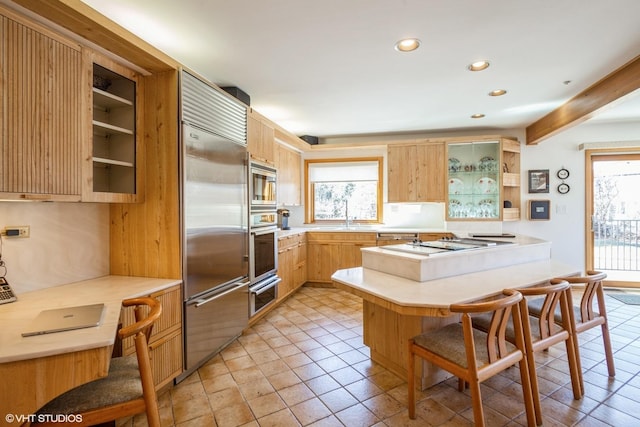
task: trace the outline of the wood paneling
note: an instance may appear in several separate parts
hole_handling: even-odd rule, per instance
[[[5,198],[55,200],[80,200],[80,158],[82,139],[81,79],[82,59],[79,46],[51,35],[38,27],[33,27],[0,8],[1,13],[12,16],[2,18],[1,62],[2,66],[1,92],[3,105],[2,116],[0,191]]]
[[[307,232],[307,258],[309,261],[307,265],[307,279],[309,282],[328,283],[332,283],[331,276],[336,270],[360,266],[362,265],[361,249],[364,247],[371,247],[376,246],[376,234],[357,232],[353,233],[347,232]]]
[[[636,58],[571,99],[561,106],[527,127],[526,131],[527,145],[534,145],[560,132],[578,124],[590,118],[599,111],[622,100],[640,88],[640,55]]]
[[[181,279],[180,246],[178,152],[178,95],[177,70],[142,78],[145,86],[144,113],[145,117],[143,133],[145,150],[144,171],[144,179],[147,183],[145,201],[137,204],[111,204],[110,250],[111,254],[111,274]]]

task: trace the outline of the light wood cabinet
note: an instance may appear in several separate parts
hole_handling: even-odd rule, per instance
[[[277,193],[278,205],[297,206],[301,204],[301,154],[280,144],[276,144],[277,159],[276,166],[278,170],[278,186]]]
[[[137,130],[141,128],[138,110],[138,101],[141,97],[141,87],[137,73],[113,61],[87,49],[85,55],[87,65],[88,81],[86,89],[89,95],[91,121],[87,125],[87,132],[90,136],[84,146],[82,201],[109,202],[141,202],[143,190],[142,174],[139,170],[142,154],[141,145]]]
[[[81,197],[81,149],[83,138],[83,113],[82,56],[80,46],[63,38],[44,28],[0,7],[0,52],[1,57],[0,78],[1,121],[0,127],[0,198],[7,199],[67,201],[79,201]]]
[[[275,142],[275,132],[273,127],[266,123],[266,120],[256,112],[251,110],[247,117],[247,148],[252,158],[271,164],[275,164],[276,151]]]
[[[444,142],[426,142],[417,144],[403,145],[389,145],[387,152],[388,176],[388,202],[444,202],[446,197],[446,171],[445,154],[446,150]]]
[[[364,232],[307,232],[307,281],[319,283],[332,283],[331,276],[336,270],[341,269],[362,266],[361,248],[368,247],[376,246],[376,234]]]
[[[162,314],[154,325],[149,342],[150,355],[154,380],[157,390],[169,383],[182,372],[182,299],[180,286],[174,286],[148,296],[158,299],[162,306]],[[127,307],[122,310],[121,316],[123,327],[135,323],[135,317],[133,307]],[[123,354],[127,355],[135,353],[133,337],[127,337],[123,342]]]
[[[278,294],[278,301],[283,300],[305,283],[307,279],[307,255],[306,236],[304,232],[299,234],[292,234],[278,239],[278,274],[282,280],[279,285]]]

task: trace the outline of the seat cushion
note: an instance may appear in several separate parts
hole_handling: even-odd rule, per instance
[[[414,342],[418,345],[464,368],[468,368],[462,325],[458,323],[453,323],[437,330],[428,332],[415,337]],[[481,367],[489,363],[489,359],[487,347],[487,334],[474,328],[473,332],[476,354],[477,367]],[[506,342],[508,352],[510,353],[516,350],[515,346]]]
[[[44,414],[76,414],[99,408],[137,399],[142,397],[142,388],[136,355],[116,358],[110,362],[109,372],[106,377],[81,385],[59,396],[40,409],[37,413]]]

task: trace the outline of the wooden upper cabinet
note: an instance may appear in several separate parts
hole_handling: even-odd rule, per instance
[[[252,158],[271,164],[275,164],[276,151],[275,142],[275,131],[273,127],[266,123],[258,113],[250,111],[247,118],[247,144],[248,150]]]
[[[140,111],[138,99],[142,99],[142,90],[138,74],[114,61],[86,48],[84,52],[85,74],[84,86],[88,113],[85,123],[87,136],[83,145],[83,177],[82,200],[94,202],[116,202],[125,203],[142,201],[143,193],[143,153],[140,134],[137,130],[142,128]]]
[[[279,205],[297,206],[301,204],[301,155],[296,151],[290,149],[280,144],[276,144],[276,166],[278,170],[278,183],[277,196]]]
[[[1,64],[0,94],[1,98],[0,173],[0,199],[79,201],[81,197],[81,166],[80,156],[83,137],[82,120],[82,59],[80,47],[35,24],[31,24],[7,10],[0,8],[1,30],[0,46]]]
[[[446,169],[445,158],[446,148],[444,142],[431,142],[422,144],[402,145],[388,145],[388,202],[444,202],[446,198]]]

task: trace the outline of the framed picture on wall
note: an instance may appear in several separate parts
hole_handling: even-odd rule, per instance
[[[528,193],[549,193],[549,169],[545,170],[528,170]]]
[[[529,200],[529,207],[528,211],[529,215],[529,220],[550,220],[550,200]]]

